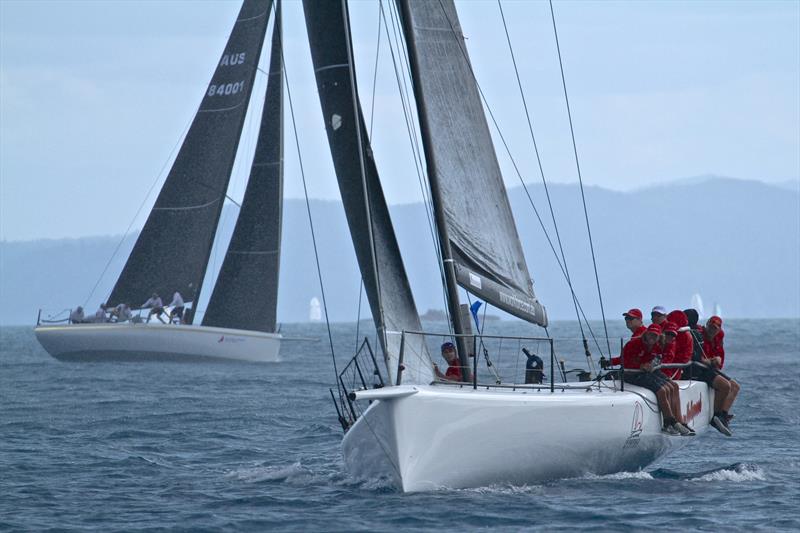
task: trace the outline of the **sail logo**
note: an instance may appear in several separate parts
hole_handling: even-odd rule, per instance
[[[507,294],[501,291],[498,291],[499,296],[501,302],[512,306],[517,308],[530,314],[535,314],[535,310],[533,305],[529,302],[525,301],[518,297],[513,295]]]
[[[237,53],[225,54],[222,58],[220,62],[220,66],[234,66],[244,64],[246,57],[246,53],[244,52]]]
[[[482,285],[481,278],[477,275],[471,272],[469,272],[469,274],[470,284],[474,287],[478,289],[482,289]]]
[[[626,440],[622,449],[626,449],[638,447],[643,429],[643,409],[640,403],[638,401],[635,403],[630,436]]]
[[[690,400],[686,405],[686,413],[685,417],[688,422],[692,420],[701,413],[702,409],[702,397],[696,402]]]

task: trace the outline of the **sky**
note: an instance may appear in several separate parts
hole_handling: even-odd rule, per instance
[[[0,0],[0,240],[20,240],[118,234],[143,224],[182,137],[196,111],[238,12],[239,1],[32,1]],[[582,174],[585,183],[620,190],[629,190],[699,175],[716,174],[775,183],[800,180],[800,2],[680,2],[554,2],[554,7]],[[548,181],[575,182],[577,177],[548,3],[501,0]],[[378,3],[358,0],[350,2],[360,94],[365,112],[371,118],[373,79],[378,52],[372,143],[390,204],[421,200],[388,42],[383,31],[378,48]],[[524,181],[540,179],[496,0],[456,2],[476,76]],[[285,66],[294,104],[301,153],[310,196],[337,200],[338,192],[317,98],[300,1],[284,2]],[[253,100],[229,192],[234,199],[242,196],[256,134],[259,98]],[[286,196],[303,197],[296,147],[290,128],[286,135]],[[520,183],[494,129],[498,154],[508,186]],[[258,75],[255,91],[265,88],[264,75]]]

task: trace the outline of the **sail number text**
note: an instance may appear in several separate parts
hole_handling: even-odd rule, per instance
[[[236,94],[243,90],[245,84],[244,80],[237,82],[233,83],[221,84],[218,85],[214,84],[209,85],[207,96],[224,96]]]

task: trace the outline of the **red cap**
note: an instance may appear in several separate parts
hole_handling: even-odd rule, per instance
[[[645,333],[651,332],[657,334],[655,335],[660,335],[662,332],[662,327],[656,324],[652,324],[647,327]]]
[[[678,331],[676,325],[670,321],[665,321],[662,325],[662,332],[666,334],[667,333],[672,333],[672,334],[677,336]]]
[[[718,316],[713,316],[709,318],[708,323],[711,324],[715,325],[716,327],[721,328],[722,326],[722,319]]]
[[[623,316],[637,318],[641,320],[643,316],[641,309],[633,308],[628,311],[624,313],[623,312]]]

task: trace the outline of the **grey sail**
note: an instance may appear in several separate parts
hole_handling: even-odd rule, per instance
[[[399,0],[412,71],[412,76],[432,189],[439,189],[433,196],[435,209],[443,213],[458,284],[497,307],[525,320],[542,325],[548,324],[545,309],[536,299],[475,80],[472,71],[453,0]]]
[[[283,82],[280,4],[278,0],[272,37],[267,88],[255,153],[245,194],[231,240],[203,319],[203,325],[275,333],[280,254],[283,186]]]
[[[111,305],[123,302],[137,308],[155,291],[168,302],[174,291],[179,291],[187,302],[197,302],[208,261],[236,153],[264,37],[272,0],[245,0],[231,34],[195,117],[160,193],[109,299]]]
[[[402,330],[421,330],[419,317],[415,306],[375,164],[371,152],[356,89],[351,82],[352,57],[346,3],[342,1],[318,2],[314,0],[303,0],[304,12],[319,95],[331,152],[350,231],[372,313],[386,359],[390,382],[395,383]],[[422,340],[409,337],[405,342],[403,382],[429,383],[433,378],[430,358]],[[365,178],[362,178],[362,160]],[[371,242],[370,227],[374,246]]]

